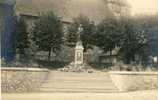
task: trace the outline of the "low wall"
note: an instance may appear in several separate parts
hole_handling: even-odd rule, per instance
[[[1,86],[2,92],[30,92],[38,90],[38,89],[43,81],[46,79],[49,73],[49,70],[45,69],[33,68],[19,68],[9,67],[5,68],[7,67],[2,67],[1,70]]]
[[[109,72],[111,78],[116,87],[121,91],[130,91],[141,90],[145,90],[158,89],[158,72],[135,72],[119,71],[112,71],[114,72]]]

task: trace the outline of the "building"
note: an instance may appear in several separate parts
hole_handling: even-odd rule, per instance
[[[16,0],[16,14],[19,16],[23,17],[26,21],[28,27],[28,31],[30,30],[35,20],[38,19],[39,13],[42,12],[54,11],[55,14],[61,18],[63,25],[63,30],[66,35],[68,27],[73,20],[73,18],[79,17],[77,16],[82,15],[88,17],[90,20],[95,22],[95,24],[97,24],[107,17],[111,17],[115,16],[116,17],[121,15],[126,16],[130,13],[124,13],[126,12],[130,12],[125,9],[129,7],[127,2],[125,1],[127,0],[115,0],[115,3],[114,0],[74,0]],[[118,12],[110,8],[117,8],[117,7],[121,8],[121,10],[122,11]]]
[[[38,13],[41,12],[54,11],[56,15],[57,15],[62,18],[62,20],[66,21],[67,22],[71,22],[73,18],[79,16],[79,15],[83,15],[89,17],[91,21],[92,20],[96,22],[96,23],[100,21],[106,17],[104,16],[111,16],[112,14],[111,12],[105,4],[107,3],[102,0],[24,0],[17,0],[16,8],[18,13],[20,14],[31,15],[37,15],[38,17]]]
[[[38,13],[41,12],[54,11],[57,16],[61,17],[62,20],[64,24],[68,24],[72,22],[73,18],[74,18],[80,15],[86,16],[97,24],[107,17],[116,16],[118,12],[110,8],[117,8],[117,7],[121,8],[121,11],[119,13],[122,15],[126,15],[121,13],[125,13],[127,9],[125,8],[128,8],[126,0],[115,0],[115,3],[113,2],[114,0],[108,1],[110,0],[16,0],[16,13],[21,16],[27,19],[28,23],[31,24],[33,20],[37,17],[38,17]]]
[[[131,8],[128,2],[126,1],[128,0],[107,0],[108,4],[108,6],[113,13],[113,15],[116,17],[121,17],[121,16],[125,17],[123,16],[127,17],[132,14],[129,14],[132,12],[130,10]]]
[[[15,3],[14,0],[1,0],[0,3],[0,24],[1,40],[1,58],[4,58],[5,60],[10,61],[14,59],[14,52],[13,48],[14,34],[13,35],[14,29],[14,20],[15,22],[14,18],[15,20],[14,13],[14,7]]]

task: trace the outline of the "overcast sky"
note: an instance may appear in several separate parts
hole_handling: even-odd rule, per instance
[[[128,0],[128,1],[130,4],[132,8],[131,11],[132,9],[132,14],[156,14],[154,13],[158,12],[158,0]]]

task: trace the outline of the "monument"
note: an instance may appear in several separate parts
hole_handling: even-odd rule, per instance
[[[85,63],[83,57],[84,59],[84,53],[83,52],[84,48],[82,44],[81,37],[80,39],[82,32],[83,34],[83,28],[81,24],[80,24],[77,31],[77,42],[75,48],[75,57],[73,62],[72,62],[68,65],[63,68],[59,69],[60,71],[69,72],[87,72],[85,71],[89,72],[93,72],[91,66],[89,66],[89,65]]]
[[[77,41],[75,49],[75,67],[78,67],[82,65],[83,63],[83,50],[84,50],[81,39],[80,40],[80,36],[83,30],[81,23],[80,25],[77,32]]]

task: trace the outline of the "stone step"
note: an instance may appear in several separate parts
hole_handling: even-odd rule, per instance
[[[40,87],[40,90],[47,89],[53,90],[54,89],[62,89],[60,88],[65,89],[76,89],[74,90],[81,89],[85,90],[89,89],[94,90],[92,89],[97,90],[118,90],[116,88],[111,86],[112,87],[100,87],[96,86],[92,87],[88,86],[89,87],[81,86],[75,86],[77,87],[71,86],[54,86],[48,87],[44,86],[46,87]]]
[[[108,80],[106,81],[111,80],[109,77],[102,76],[98,76],[103,78],[99,78],[95,76],[93,77],[85,77],[87,76],[81,77],[75,77],[71,76],[67,77],[68,76],[63,77],[59,76],[57,77],[53,77],[46,79],[49,80],[64,80],[62,79],[67,80],[99,80],[97,81],[102,80]]]
[[[84,76],[88,77],[99,76],[97,75],[102,76],[107,76],[108,74],[104,72],[99,72],[89,73],[85,72],[81,73],[71,72],[62,72],[56,71],[52,71],[52,73],[51,71],[49,75],[51,76],[55,76],[58,75],[66,77],[67,76],[76,77],[80,77],[81,76],[86,77]]]
[[[71,81],[73,80],[67,81],[59,81],[53,80],[55,81],[48,81],[43,83],[42,85],[52,85],[50,84],[54,85],[59,84],[63,85],[70,84],[74,84],[78,85],[76,84],[81,85],[87,84],[91,85],[95,85],[95,84],[108,86],[111,85],[112,85],[114,84],[110,81],[79,81],[81,80],[75,81]]]
[[[86,75],[88,74],[79,75],[81,74],[77,75],[77,73],[67,74],[67,73],[63,75],[61,74],[56,74],[55,76],[55,72],[52,76],[52,74],[48,76],[50,77],[47,78],[47,81],[56,80],[85,80],[83,81],[88,80],[96,80],[97,81],[102,80],[107,81],[111,81],[111,78],[110,80],[109,75],[106,74],[96,75],[91,74],[93,75],[90,74]]]
[[[107,82],[111,82],[111,79],[80,79],[82,78],[74,79],[71,78],[67,79],[50,79],[52,80],[47,79],[46,82],[49,82],[60,81],[58,82],[63,81],[92,81],[103,82],[101,81]]]
[[[45,83],[49,83],[60,82],[70,83],[71,82],[77,83],[78,82],[85,82],[92,83],[90,82],[99,83],[110,83],[113,81],[110,79],[104,79],[100,80],[96,79],[53,79],[55,80],[51,79],[53,80],[46,80]]]
[[[43,83],[42,87],[43,86],[49,87],[54,86],[59,86],[63,87],[68,86],[75,86],[73,87],[78,86],[92,86],[90,87],[94,86],[105,87],[109,86],[107,87],[114,87],[113,83],[109,82],[103,82],[105,83],[99,82],[56,82],[56,81],[52,83],[47,82],[49,83]]]
[[[86,89],[82,88],[71,88],[67,89],[63,88],[52,88],[54,89],[50,88],[40,88],[40,92],[60,92],[73,93],[75,92],[80,93],[78,92],[83,93],[85,92],[86,94],[86,92],[91,93],[105,93],[118,92],[118,90],[116,89],[104,89],[90,88],[84,88]]]
[[[102,79],[106,80],[104,79],[109,79],[109,76],[104,75],[106,76],[73,76],[69,75],[68,77],[68,75],[62,76],[58,75],[60,76],[48,76],[50,77],[46,79],[50,80],[54,79],[52,80],[57,79],[71,79],[69,78],[74,79],[91,79],[104,80]]]
[[[117,89],[112,82],[112,81],[107,73],[100,72],[98,73],[82,73],[64,72],[54,72],[54,71],[50,73],[46,81],[44,82],[40,88],[40,91],[43,92],[99,92],[115,92],[119,91]]]

